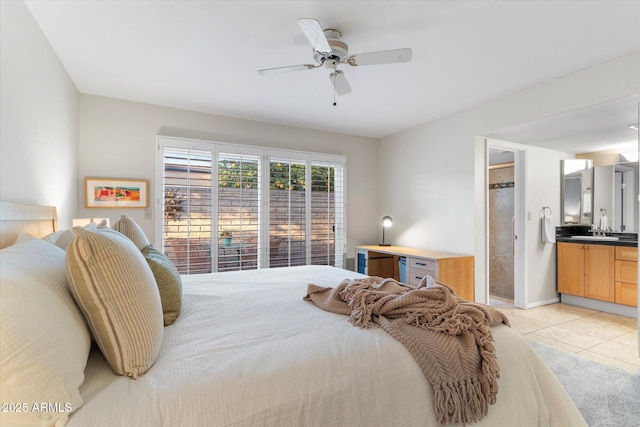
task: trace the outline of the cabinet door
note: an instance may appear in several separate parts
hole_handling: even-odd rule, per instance
[[[631,261],[615,260],[615,280],[620,282],[624,282],[633,284],[637,284],[638,264],[639,263]]]
[[[585,297],[611,302],[615,301],[615,276],[614,272],[615,260],[615,249],[613,246],[589,244],[585,246]]]
[[[368,257],[367,266],[367,274],[370,276],[376,276],[384,278],[394,277],[394,257],[389,255],[385,256],[372,256],[372,253],[370,252]]]
[[[637,307],[637,285],[635,284],[620,282],[616,282],[615,285],[616,290],[615,293],[615,302],[619,304],[627,305]]]
[[[558,285],[558,292],[561,293],[585,297],[585,262],[584,245],[571,243],[558,242],[557,247],[557,255],[558,263],[557,267]]]
[[[618,246],[615,248],[616,254],[616,259],[627,261],[638,262],[638,251],[637,247],[630,247]]]
[[[363,274],[368,274],[367,262],[368,258],[368,251],[359,249],[357,252],[357,272]]]

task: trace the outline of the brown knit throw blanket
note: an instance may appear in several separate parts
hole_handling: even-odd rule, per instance
[[[433,389],[435,416],[440,423],[471,423],[481,420],[487,413],[489,404],[495,404],[498,387],[499,370],[490,327],[503,323],[509,325],[508,319],[500,312],[486,305],[467,301],[457,296],[450,287],[434,280],[433,286],[427,287],[426,276],[416,289],[389,279],[368,277],[359,279],[345,280],[334,289],[310,284],[305,298],[324,310],[349,316],[349,320],[353,325],[365,328],[380,327],[405,346],[416,361]]]

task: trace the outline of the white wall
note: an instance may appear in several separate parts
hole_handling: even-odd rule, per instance
[[[78,95],[76,88],[23,1],[0,1],[0,11],[0,200],[14,202],[53,205],[57,207],[60,227],[69,227],[77,206]]]
[[[531,212],[531,221],[525,216],[525,260],[529,261],[525,267],[526,294],[523,308],[530,308],[544,302],[548,303],[558,297],[556,290],[556,245],[541,242],[541,207],[546,206],[550,207],[555,226],[559,225],[561,220],[561,160],[575,157],[571,154],[535,147],[528,147],[525,151],[526,160],[525,171],[525,211],[527,215]]]
[[[80,98],[80,139],[78,183],[82,188],[84,177],[105,177],[144,178],[150,181],[150,196],[154,198],[155,156],[156,135],[163,135],[286,149],[292,149],[343,155],[347,156],[347,257],[354,258],[354,245],[369,244],[376,241],[378,227],[377,204],[377,178],[378,150],[376,140],[367,138],[252,121],[83,94]],[[122,213],[129,215],[140,224],[151,241],[154,235],[153,228],[154,220],[144,219],[144,212],[139,209],[124,209],[116,211],[109,209],[84,209],[84,192],[80,191],[78,215],[88,217],[100,217],[107,216],[115,220]]]
[[[486,293],[486,218],[485,193],[486,183],[484,142],[476,142],[476,136],[486,134],[490,131],[582,107],[640,93],[640,52],[542,84],[458,114],[454,114],[380,140],[380,215],[388,214],[394,217],[394,226],[389,231],[390,240],[395,244],[470,254],[475,255],[475,270],[476,300],[484,302]],[[545,281],[545,275],[536,274],[535,259],[528,260],[531,275],[528,282]],[[534,181],[527,183],[527,191],[541,193],[546,190]],[[540,206],[527,206],[527,210],[537,212]]]

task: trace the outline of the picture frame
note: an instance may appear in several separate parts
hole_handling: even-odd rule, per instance
[[[85,191],[85,208],[148,208],[148,180],[142,179],[99,178],[91,177],[85,177],[84,187]]]

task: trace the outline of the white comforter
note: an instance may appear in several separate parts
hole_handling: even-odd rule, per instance
[[[303,300],[308,282],[335,287],[342,279],[358,277],[357,273],[330,267],[309,266],[201,275],[184,277],[183,310],[175,324],[165,328],[162,348],[154,366],[137,380],[114,375],[98,350],[92,351],[81,391],[85,403],[71,417],[68,426],[242,426],[253,425],[286,426],[437,426],[431,408],[431,388],[407,350],[382,330],[364,330],[352,326],[344,316],[326,312]],[[586,424],[553,374],[525,341],[508,327],[502,325],[493,329],[501,372],[497,402],[478,426],[581,426]]]

